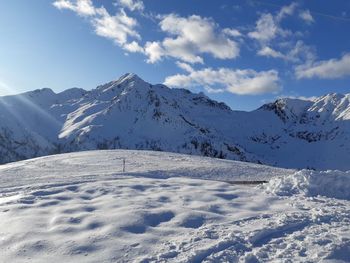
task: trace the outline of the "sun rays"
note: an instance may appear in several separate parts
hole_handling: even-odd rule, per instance
[[[44,90],[39,90],[36,92],[30,92],[19,94],[15,96],[6,96],[0,97],[0,108],[1,112],[6,113],[1,116],[0,117],[1,122],[6,123],[14,122],[23,126],[26,130],[20,132],[30,133],[39,142],[45,142],[45,144],[51,144],[47,142],[57,138],[54,135],[62,128],[62,122],[57,119],[50,111],[50,107],[45,107],[45,105],[39,104],[47,98],[38,100],[37,96],[45,96],[45,94],[39,94]],[[16,93],[9,86],[0,81],[0,85],[2,93],[10,94]],[[51,127],[46,131],[42,133],[42,127]],[[31,118],[24,117],[28,112],[30,117]]]

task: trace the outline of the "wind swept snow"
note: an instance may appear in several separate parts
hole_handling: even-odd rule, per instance
[[[119,150],[73,153],[39,158],[0,166],[0,262],[272,262],[349,262],[350,240],[350,200],[298,194],[285,196],[265,191],[261,188],[279,189],[270,185],[257,187],[242,185],[233,185],[222,181],[267,179],[277,184],[277,178],[292,178],[295,171],[239,162],[175,154],[145,151],[123,151]],[[126,173],[122,172],[123,157],[126,159]],[[306,176],[306,170],[294,175],[298,178],[299,174]],[[309,176],[317,175],[310,172]]]
[[[322,171],[320,172],[307,170],[303,170],[287,176],[279,177],[273,179],[268,183],[266,187],[267,191],[279,195],[284,195],[288,196],[296,194],[302,194],[306,196],[316,196],[320,195],[332,198],[336,198],[350,200],[350,171],[346,172],[336,171]]]

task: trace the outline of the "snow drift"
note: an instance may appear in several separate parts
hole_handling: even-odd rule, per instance
[[[321,195],[326,197],[350,200],[350,171],[346,172],[336,171],[330,171],[332,170],[317,172],[319,171],[306,170],[302,170],[292,174],[282,177],[277,177],[270,180],[269,183],[264,186],[267,192],[275,194],[281,196],[289,196],[299,194],[311,197],[317,196]]]

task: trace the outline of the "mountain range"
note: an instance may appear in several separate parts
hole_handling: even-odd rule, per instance
[[[0,164],[45,155],[67,152],[100,149],[133,149],[175,152],[259,163],[288,168],[305,168],[321,170],[327,169],[350,170],[350,94],[329,94],[310,100],[284,98],[264,105],[251,112],[235,111],[223,103],[212,100],[202,93],[196,94],[186,89],[171,89],[162,84],[152,85],[144,81],[135,74],[126,74],[117,80],[109,82],[89,91],[75,88],[56,93],[47,88],[32,91],[20,94],[0,97]]]

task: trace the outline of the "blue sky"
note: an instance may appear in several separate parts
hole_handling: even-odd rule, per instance
[[[57,92],[73,87],[89,89],[114,79],[127,72],[134,72],[150,83],[164,83],[170,86],[187,88],[195,92],[203,91],[210,97],[226,103],[234,109],[253,110],[263,103],[281,97],[291,97],[310,98],[332,92],[350,93],[350,1],[344,0],[274,1],[234,0],[217,0],[213,1],[191,0],[166,1],[162,0],[115,0],[111,1],[95,0],[12,0],[2,1],[0,11],[0,95],[48,87]]]

